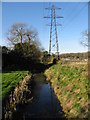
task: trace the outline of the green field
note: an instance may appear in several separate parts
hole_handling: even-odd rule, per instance
[[[6,99],[10,93],[11,91],[11,89],[12,91],[15,87],[20,81],[21,80],[28,74],[28,71],[11,71],[7,72],[3,72],[2,75],[2,100]]]
[[[46,77],[47,75],[47,80],[50,80],[53,87],[56,95],[58,98],[65,113],[68,118],[86,118],[88,114],[88,64],[85,62],[70,62],[72,63],[68,62],[66,63],[59,61],[58,64],[52,66],[47,70],[45,72]]]

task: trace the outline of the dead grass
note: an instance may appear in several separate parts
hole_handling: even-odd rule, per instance
[[[87,87],[86,87],[88,84],[88,66],[87,62],[67,62],[67,63],[59,61],[58,64],[55,65],[51,67],[47,70],[46,69],[45,74],[48,78],[49,75],[49,80],[50,80],[54,89],[55,93],[57,96],[59,100],[60,101],[64,111],[68,119],[69,118],[82,118],[82,119],[86,117],[87,117],[88,109],[88,96]]]

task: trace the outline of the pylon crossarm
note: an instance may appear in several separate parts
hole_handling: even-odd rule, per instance
[[[56,16],[56,18],[65,18],[61,16],[60,16]]]
[[[45,18],[52,18],[49,16],[44,16],[46,17],[42,17]]]

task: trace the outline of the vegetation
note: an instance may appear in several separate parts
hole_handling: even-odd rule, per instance
[[[31,28],[30,29],[28,28],[27,27],[25,23],[15,23],[15,25],[14,23],[8,31],[7,34],[7,38],[9,42],[13,45],[16,45],[14,44],[20,43],[22,47],[22,43],[26,41],[28,41],[29,45],[30,44],[32,40],[37,40],[38,38],[38,34],[36,30]]]
[[[88,91],[89,93],[88,88],[88,64],[85,62],[70,62],[64,63],[60,61],[59,60],[58,64],[52,66],[47,70],[45,72],[46,77],[47,75],[47,80],[50,80],[51,83],[58,98],[61,103],[61,107],[62,106],[65,113],[68,118],[86,118],[88,114]]]
[[[5,46],[2,46],[2,65],[3,69],[7,69],[8,68],[9,70],[13,70],[13,69],[17,70],[17,68],[21,70],[21,69],[25,69],[26,67],[28,70],[28,65],[33,65],[38,62],[40,62],[41,51],[41,47],[38,39],[38,34],[36,30],[31,28],[29,28],[23,23],[16,23],[15,25],[14,23],[8,31],[7,34],[7,40],[9,41],[10,45],[10,49]]]
[[[39,42],[38,38],[38,34],[36,30],[34,29],[28,29],[25,24],[21,23],[16,23],[18,24],[13,24],[7,33],[7,38],[8,40],[11,44],[10,48],[13,46],[13,48],[11,49],[9,49],[5,46],[2,47],[2,65],[3,69],[2,78],[2,94],[3,100],[7,98],[10,93],[20,81],[23,78],[27,75],[28,71],[31,71],[33,74],[33,71],[42,72],[47,68],[49,68],[49,69],[45,71],[45,73],[47,77],[48,80],[51,80],[51,82],[54,88],[55,93],[57,94],[58,98],[60,101],[64,111],[68,117],[87,117],[88,107],[88,90],[87,88],[88,80],[87,76],[88,66],[85,62],[80,62],[80,64],[79,64],[75,62],[74,63],[66,62],[59,61],[58,64],[54,65],[51,67],[49,66],[53,65],[48,63],[52,63],[55,64],[56,62],[56,56],[55,54],[51,55],[46,51],[41,51],[42,49]],[[63,58],[73,58],[78,59],[76,58],[87,59],[88,57],[88,53],[72,53],[68,54],[63,54],[58,57]],[[33,68],[34,70],[31,69]],[[23,93],[22,96],[23,98]]]
[[[49,51],[43,51],[41,55],[41,62],[45,64],[49,64],[47,63],[51,62],[51,55],[47,52]]]
[[[75,59],[79,58],[83,60],[84,59],[88,59],[88,52],[84,52],[86,53],[68,53],[62,54],[58,57],[63,58],[71,58]]]
[[[7,98],[10,93],[20,81],[21,80],[28,74],[28,71],[9,71],[7,72],[3,72],[2,75],[2,98],[3,100]]]
[[[84,46],[88,47],[88,37],[90,37],[90,32],[87,30],[86,30],[82,32],[82,37],[81,44]]]

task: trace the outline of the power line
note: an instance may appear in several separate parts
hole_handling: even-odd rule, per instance
[[[67,22],[68,23],[63,26],[66,26],[62,28],[65,28],[70,24],[80,15],[82,11],[88,4],[87,3],[79,10],[81,11],[77,13],[69,20],[71,21]]]
[[[75,10],[79,7],[81,3],[77,3],[73,8],[72,11],[68,14],[67,15],[65,18],[65,22],[63,23],[67,23],[67,20],[68,22],[71,18],[72,16],[73,15],[77,12]],[[68,11],[67,9],[66,13]],[[64,10],[65,10],[65,9],[64,8]],[[69,16],[69,17],[68,18],[68,16]]]

